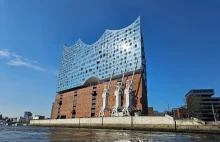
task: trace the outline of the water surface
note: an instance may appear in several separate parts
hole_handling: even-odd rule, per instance
[[[138,131],[120,130],[98,129],[71,128],[61,128],[39,127],[32,127],[28,126],[24,127],[20,126],[0,126],[0,142],[55,142],[66,141],[83,142],[81,141],[88,142],[126,142],[130,142],[128,141],[135,142],[143,141],[160,142],[176,142],[174,141],[181,142],[220,142],[220,135],[204,134],[182,133],[160,132]]]

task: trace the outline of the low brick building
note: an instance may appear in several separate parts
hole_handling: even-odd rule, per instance
[[[55,100],[53,107],[52,118],[55,119],[64,118],[62,119],[69,118],[94,117],[98,117],[103,102],[102,95],[104,89],[104,85],[106,85],[110,82],[104,82],[106,83],[98,84],[96,85],[74,90],[72,90],[62,93],[56,95]],[[141,74],[136,74],[134,77],[132,89],[132,105],[136,108],[140,109],[142,115],[147,115],[148,111],[147,100],[146,92]],[[109,116],[111,115],[111,111],[113,108],[115,104],[115,98],[114,93],[117,80],[117,79],[111,81],[110,92],[108,99],[108,106],[110,109],[109,111],[105,111],[105,116]],[[123,91],[125,88],[126,80],[131,78],[131,76],[129,76],[124,78],[123,83]],[[122,95],[122,107],[125,103],[125,95]]]
[[[148,116],[156,116],[154,115],[154,111],[153,107],[148,107]]]

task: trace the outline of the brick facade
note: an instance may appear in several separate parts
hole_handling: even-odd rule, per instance
[[[67,118],[94,117],[98,117],[100,109],[101,109],[102,105],[102,95],[104,87],[104,85],[106,85],[110,82],[104,82],[106,83],[99,84],[94,87],[94,86],[87,87],[75,90],[73,90],[60,94],[56,95],[53,107],[52,117],[53,119],[60,118]],[[143,79],[141,74],[136,74],[134,77],[132,91],[133,95],[132,104],[134,107],[139,108],[142,112],[142,114],[147,114],[148,110],[147,97],[146,90]],[[108,99],[108,107],[112,110],[115,104],[115,98],[114,93],[116,85],[117,80],[112,80],[110,88],[110,93]],[[126,85],[126,80],[131,79],[131,76],[127,77],[125,77],[123,81],[123,94],[124,94],[124,90]],[[125,95],[123,95],[122,96],[122,108],[125,104]],[[112,112],[106,111],[105,112],[105,116],[110,116]],[[97,94],[93,95],[92,96],[93,90],[95,90]]]

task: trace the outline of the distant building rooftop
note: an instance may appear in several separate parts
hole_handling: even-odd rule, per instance
[[[192,94],[196,94],[208,96],[213,96],[215,94],[214,89],[192,89],[184,96],[186,97]]]

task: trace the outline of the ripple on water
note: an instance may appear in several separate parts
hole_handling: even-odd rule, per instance
[[[83,141],[100,142],[113,142],[111,141],[118,142],[170,142],[174,141],[183,142],[205,141],[209,142],[216,141],[220,141],[220,136],[216,135],[198,134],[191,134],[187,133],[187,134],[163,132],[136,131],[122,130],[95,129],[89,129],[59,128],[36,127],[26,127],[0,126],[0,142],[16,142],[20,141],[25,142],[33,142],[44,141],[49,142],[70,141],[79,142]]]

